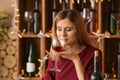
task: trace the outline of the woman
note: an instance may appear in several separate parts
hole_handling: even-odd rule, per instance
[[[91,43],[85,28],[86,26],[82,18],[78,12],[74,10],[62,10],[64,11],[60,11],[56,16],[55,20],[53,24],[52,31],[53,35],[56,36],[59,41],[61,41],[61,40],[65,42],[64,49],[64,51],[60,52],[55,51],[52,47],[51,50],[51,54],[49,60],[48,66],[47,67],[45,76],[41,79],[44,80],[90,80],[90,77],[93,72],[94,68],[94,51],[99,49],[92,47]],[[57,52],[59,56],[59,60],[57,64],[58,68],[62,71],[60,72],[56,72],[51,70],[51,68],[53,68],[55,61],[56,56]],[[101,53],[100,49],[99,52]],[[101,54],[100,55],[101,57]]]

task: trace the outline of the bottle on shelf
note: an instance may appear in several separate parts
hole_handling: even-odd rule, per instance
[[[111,34],[116,34],[116,21],[115,17],[116,13],[113,0],[111,0],[110,5],[111,8],[110,13],[110,29],[109,29]]]
[[[34,77],[35,75],[35,59],[33,51],[33,46],[31,42],[30,44],[29,52],[28,56],[28,60],[26,64],[26,69],[28,78],[29,77]]]
[[[120,14],[118,14],[120,13],[116,14],[116,34],[119,35],[120,35]]]
[[[65,10],[66,8],[66,0],[62,0],[62,10]]]
[[[118,79],[120,79],[120,41],[119,43],[119,47],[118,58]]]
[[[91,0],[91,8],[90,13],[89,22],[87,26],[87,29],[88,33],[92,34],[92,32],[97,32],[98,30],[98,14],[96,8],[95,9],[96,5],[94,4],[96,4],[95,0]]]
[[[53,4],[52,17],[52,21],[54,21],[54,19],[58,11],[57,8],[57,2],[56,1],[58,0],[53,0]]]
[[[100,72],[100,68],[99,65],[100,67],[99,58],[99,51],[95,51],[94,58],[94,71],[91,75],[91,80],[103,80],[103,78]]]
[[[34,25],[33,30],[33,34],[38,34],[40,30],[41,24],[41,15],[39,9],[39,0],[35,0],[35,7],[33,13],[33,27]]]
[[[79,2],[80,6],[79,11],[82,16],[83,14],[84,3],[83,0],[80,0],[80,4]]]

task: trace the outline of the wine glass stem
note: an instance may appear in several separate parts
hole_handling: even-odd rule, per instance
[[[54,66],[57,70],[57,68],[58,56],[57,56],[55,60],[55,64]]]
[[[27,32],[29,35],[30,33],[30,27],[31,23],[29,22],[28,21]]]

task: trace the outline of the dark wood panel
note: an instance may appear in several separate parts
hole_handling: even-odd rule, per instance
[[[118,58],[117,57],[119,49],[118,50],[119,46],[120,45],[118,45],[120,41],[120,39],[116,38],[112,38],[108,39],[105,39],[105,46],[104,44],[105,48],[104,59],[105,71],[104,69],[105,73],[110,74],[111,77],[114,72],[117,76],[118,66],[118,59],[117,61]]]

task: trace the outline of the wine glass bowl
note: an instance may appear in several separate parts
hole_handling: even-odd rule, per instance
[[[33,21],[33,12],[31,11],[25,11],[24,14],[24,19],[27,24],[27,34],[31,34],[32,32],[31,25]]]
[[[52,47],[60,46],[60,43],[56,37],[53,37],[52,40]]]
[[[53,38],[52,39],[52,47],[55,51],[60,52],[64,51],[64,48],[63,48],[65,44],[65,41],[63,40],[57,41],[59,40],[55,37]]]

